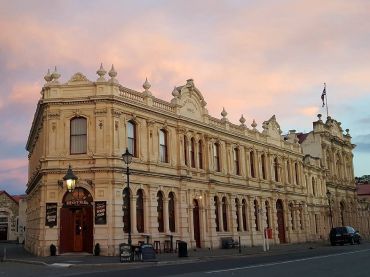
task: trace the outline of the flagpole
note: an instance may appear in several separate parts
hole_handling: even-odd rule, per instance
[[[326,106],[327,118],[328,116],[328,105],[327,96],[326,87],[326,83],[324,83],[325,94]]]

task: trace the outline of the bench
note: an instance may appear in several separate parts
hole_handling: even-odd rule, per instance
[[[221,238],[221,245],[222,249],[228,249],[235,248],[239,247],[239,245],[238,241],[236,241],[231,237],[223,237],[225,238]]]

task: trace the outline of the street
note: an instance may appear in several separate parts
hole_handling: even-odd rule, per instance
[[[370,252],[370,244],[364,244],[362,245],[350,245],[331,247],[330,246],[296,252],[275,254],[273,253],[245,256],[215,257],[196,262],[183,260],[166,264],[139,263],[133,264],[102,265],[82,265],[65,268],[65,267],[56,265],[50,266],[8,262],[0,263],[0,276],[89,276],[122,276],[228,276],[290,276],[299,275],[300,277],[311,276],[319,277],[322,276],[369,276],[370,268],[369,258]]]

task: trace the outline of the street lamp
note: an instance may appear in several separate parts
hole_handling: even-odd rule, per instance
[[[72,168],[70,164],[66,174],[63,178],[66,184],[68,192],[72,192],[75,188],[75,185],[78,178],[74,174],[72,170]]]
[[[126,148],[126,152],[123,154],[122,155],[123,160],[126,165],[127,184],[127,197],[128,201],[127,205],[128,209],[127,208],[129,222],[128,223],[128,244],[131,250],[132,241],[131,238],[131,216],[130,189],[129,177],[130,173],[129,169],[129,165],[132,161],[133,156],[128,150],[128,148]]]
[[[331,228],[333,228],[333,218],[332,211],[331,202],[331,198],[332,196],[330,191],[328,189],[326,193],[328,199],[329,209],[329,213],[331,225]]]

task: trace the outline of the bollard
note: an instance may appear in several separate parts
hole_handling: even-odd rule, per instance
[[[7,260],[6,259],[6,248],[4,248],[4,250],[3,261]]]
[[[239,255],[241,252],[241,244],[240,235],[239,238]]]

